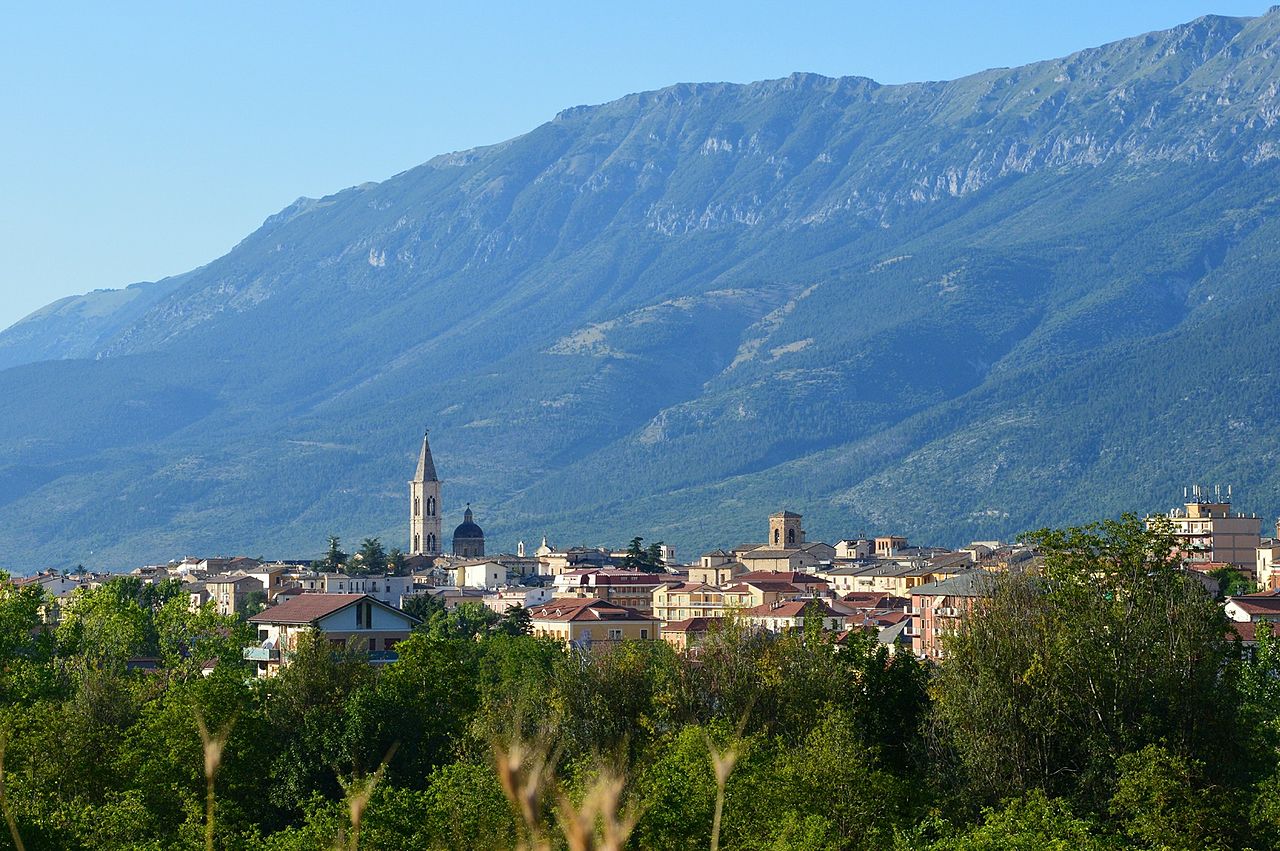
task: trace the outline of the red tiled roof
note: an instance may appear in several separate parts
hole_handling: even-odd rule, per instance
[[[840,600],[853,608],[877,609],[898,608],[911,604],[909,599],[895,596],[888,592],[855,592],[846,593]]]
[[[393,608],[365,594],[355,593],[309,593],[294,597],[286,602],[276,605],[248,618],[249,623],[259,623],[310,624],[317,620],[340,610],[362,599],[368,599],[385,608]],[[407,618],[413,617],[405,614]]]
[[[713,621],[718,620],[713,618],[703,617],[694,617],[676,621],[670,622],[662,627],[662,632],[694,633],[706,632]]]
[[[792,618],[804,615],[806,608],[811,604],[815,603],[819,606],[822,617],[845,617],[841,613],[837,612],[821,600],[807,599],[787,601],[779,605],[771,605],[767,604],[744,610],[743,615],[754,617],[781,617]]]
[[[1228,600],[1241,610],[1249,614],[1273,614],[1280,613],[1280,593],[1270,592],[1264,593],[1229,597]]]
[[[1252,643],[1256,641],[1257,635],[1257,629],[1260,623],[1269,624],[1271,622],[1264,621],[1260,622],[1256,621],[1250,621],[1246,622],[1234,622],[1229,624],[1229,632],[1228,636],[1230,639],[1230,632],[1234,632],[1240,639],[1243,643]]]
[[[668,593],[692,591],[705,589],[709,589],[715,591],[719,591],[719,587],[703,582],[684,582],[667,588]]]
[[[549,602],[531,607],[529,611],[531,620],[538,621],[558,621],[563,622],[576,621],[639,621],[652,622],[657,619],[642,614],[630,608],[593,598],[557,598]]]

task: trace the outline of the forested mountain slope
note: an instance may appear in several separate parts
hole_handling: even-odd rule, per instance
[[[0,334],[0,564],[19,569],[70,562],[117,565],[192,552],[312,555],[328,533],[404,545],[405,486],[422,427],[429,425],[449,511],[470,500],[496,551],[547,534],[557,543],[621,542],[635,533],[690,549],[757,537],[762,515],[783,506],[805,513],[811,534],[828,539],[865,529],[951,543],[1170,505],[1189,479],[1232,481],[1242,509],[1280,512],[1274,427],[1280,221],[1280,11],[1253,19],[1212,17],[1054,60],[942,82],[896,85],[804,75],[746,85],[687,84],[566,111],[524,136],[493,146],[439,157],[385,181],[293,203],[221,258],[175,279],[56,303]]]

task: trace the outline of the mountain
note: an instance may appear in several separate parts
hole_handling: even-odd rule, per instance
[[[495,551],[547,534],[556,544],[666,539],[689,557],[699,548],[757,538],[764,515],[783,506],[804,513],[811,536],[832,539],[864,530],[953,543],[1114,514],[1168,508],[1190,480],[1232,482],[1239,507],[1271,516],[1280,511],[1275,340],[1280,339],[1280,10],[1254,19],[1214,17],[1020,68],[991,70],[954,81],[896,85],[804,74],[754,84],[684,84],[566,111],[525,135],[497,145],[438,157],[384,181],[289,205],[220,259],[177,278],[58,302],[0,333],[0,563],[13,569],[77,563],[120,566],[192,553],[315,555],[329,533],[405,546],[406,487],[423,426],[430,426],[449,522],[469,500]]]

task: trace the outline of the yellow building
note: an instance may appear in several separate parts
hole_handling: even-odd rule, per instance
[[[717,586],[703,582],[688,582],[672,586],[662,586],[654,590],[652,596],[652,609],[654,617],[666,623],[701,617],[722,617],[724,608],[724,592]]]
[[[594,598],[557,598],[529,609],[533,636],[554,638],[572,646],[587,648],[605,646],[627,640],[650,640],[659,638],[660,621],[629,608]]]

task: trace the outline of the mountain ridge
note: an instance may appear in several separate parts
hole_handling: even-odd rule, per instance
[[[24,567],[104,557],[119,565],[191,551],[317,551],[329,531],[402,545],[400,483],[423,421],[429,421],[449,504],[475,503],[479,521],[510,549],[517,535],[612,543],[635,535],[704,547],[750,537],[755,519],[785,501],[828,538],[866,527],[957,542],[1150,505],[1189,479],[1223,474],[1279,511],[1270,475],[1242,466],[1239,456],[1272,457],[1265,424],[1274,364],[1249,348],[1274,320],[1276,132],[1280,12],[1254,19],[1214,17],[1017,68],[987,70],[952,81],[883,85],[864,78],[802,74],[750,84],[679,84],[594,106],[572,107],[516,139],[436,157],[390,178],[287,204],[222,257],[186,274],[144,286],[114,313],[103,294],[66,299],[0,332],[0,389],[16,408],[0,430],[0,528],[10,542],[0,561]],[[1151,358],[1202,360],[1190,334],[1212,342],[1213,393]],[[1143,399],[1145,421],[1131,421],[1124,410]]]

